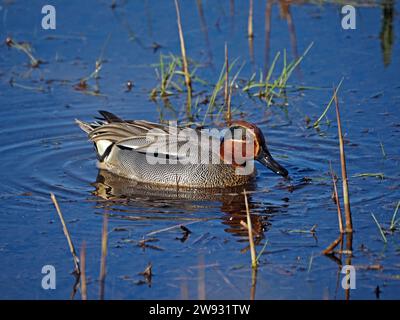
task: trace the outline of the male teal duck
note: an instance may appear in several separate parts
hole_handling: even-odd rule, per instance
[[[98,167],[123,177],[141,182],[163,186],[174,186],[194,188],[220,188],[237,186],[249,183],[255,174],[254,165],[247,166],[256,160],[277,174],[286,177],[289,172],[273,159],[268,150],[264,136],[261,130],[255,125],[242,120],[232,121],[222,136],[199,129],[194,129],[161,124],[140,120],[123,120],[115,115],[106,111],[99,111],[102,117],[91,123],[75,120],[81,129],[87,133],[89,138],[94,144],[98,160]]]

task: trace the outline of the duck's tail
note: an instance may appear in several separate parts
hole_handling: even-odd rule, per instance
[[[101,122],[95,121],[97,122],[89,123],[76,119],[74,120],[82,130],[88,134],[89,138],[94,144],[97,156],[100,162],[103,162],[110,153],[111,149],[114,144],[114,142],[104,139],[94,141],[90,136],[90,133],[97,128],[107,123],[114,122],[119,118],[115,116],[112,118],[110,113],[104,114],[101,112],[99,112],[103,115],[104,119],[101,119]]]
[[[75,121],[82,130],[88,134],[92,131],[93,131],[95,127],[94,126],[90,124],[77,119],[75,119]]]

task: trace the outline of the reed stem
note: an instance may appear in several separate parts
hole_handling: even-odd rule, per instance
[[[338,128],[339,145],[340,149],[340,155],[342,174],[342,179],[343,197],[345,213],[345,225],[346,223],[345,232],[349,233],[353,232],[352,219],[350,207],[350,200],[348,188],[348,180],[347,175],[345,155],[343,138],[342,131],[340,116],[339,105],[337,95],[337,90],[334,90],[334,99],[336,107],[336,113]]]
[[[60,208],[57,200],[54,194],[52,192],[51,195],[51,199],[55,207],[63,227],[63,232],[67,239],[70,251],[73,257],[75,267],[75,271],[77,275],[80,275],[81,271],[80,270],[79,259],[76,253],[76,251],[71,238],[65,222]]]

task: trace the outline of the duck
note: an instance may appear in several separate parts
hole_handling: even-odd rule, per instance
[[[235,187],[247,184],[256,176],[255,160],[275,173],[286,178],[289,172],[273,158],[268,149],[265,137],[259,127],[252,123],[242,120],[232,120],[224,130],[215,129],[211,130],[178,126],[174,124],[155,123],[143,120],[124,120],[110,112],[101,110],[98,117],[90,123],[75,119],[76,123],[87,134],[89,141],[93,142],[98,162],[98,168],[119,176],[142,183],[156,185],[160,187],[199,188],[218,188]]]

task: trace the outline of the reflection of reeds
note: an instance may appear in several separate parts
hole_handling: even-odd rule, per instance
[[[76,253],[75,248],[66,225],[60,208],[56,198],[54,194],[52,192],[51,195],[51,199],[55,207],[63,227],[63,232],[67,239],[70,251],[73,257],[75,268],[75,273],[79,275],[81,274],[80,270],[79,259]]]
[[[257,268],[252,268],[252,278],[251,285],[250,296],[250,300],[254,301],[255,299],[256,292],[257,276]]]
[[[248,25],[248,36],[249,38],[253,38],[254,37],[253,26],[253,0],[250,0],[249,3],[249,8]]]
[[[200,19],[201,28],[204,35],[206,47],[207,47],[208,55],[209,59],[208,63],[212,64],[213,57],[208,34],[208,29],[206,21],[204,14],[203,6],[202,4],[202,0],[196,0],[196,1],[198,12]]]
[[[346,235],[346,252],[347,252],[345,264],[347,265],[351,265],[352,263],[352,248],[353,238],[353,234],[352,232],[348,232]],[[347,288],[345,291],[345,296],[346,300],[350,300],[350,288]]]
[[[234,27],[235,11],[235,7],[234,0],[230,0],[229,3],[229,8],[230,24],[230,31],[232,35],[234,31]]]
[[[266,73],[269,67],[269,58],[270,44],[271,24],[272,3],[272,1],[266,1],[265,16],[265,46],[264,69],[265,73]]]
[[[337,178],[334,172],[333,171],[331,164],[330,165],[330,169],[333,183],[334,197],[337,208],[338,218],[339,230],[342,235],[344,232],[343,226],[342,215],[341,211],[340,202],[337,189],[337,183],[336,185],[337,179]]]
[[[199,258],[198,279],[198,300],[205,300],[206,298],[206,294],[205,275],[205,268],[204,257],[202,254]]]
[[[81,248],[80,256],[81,268],[81,280],[80,278],[81,284],[81,294],[82,300],[87,300],[87,294],[86,275],[86,244],[84,241]]]
[[[246,210],[247,218],[247,224],[245,224],[242,220],[241,224],[247,227],[251,254],[252,268],[257,268],[257,257],[254,242],[253,234],[252,225],[248,203],[247,195],[245,190],[243,191],[244,197]]]
[[[188,68],[188,64],[187,59],[184,39],[182,26],[181,21],[180,10],[178,0],[175,0],[175,5],[177,17],[177,21],[181,48],[182,60],[183,70],[185,78],[185,82],[187,89],[187,114],[190,115],[191,113],[191,108],[192,90],[191,77]]]
[[[296,59],[298,57],[297,46],[297,41],[294,23],[292,17],[292,15],[290,9],[290,2],[288,1],[279,1],[280,6],[281,16],[286,19],[288,27],[290,39],[292,50],[293,55]]]
[[[382,3],[382,12],[383,10],[382,19],[382,23],[380,35],[381,45],[382,50],[383,54],[383,61],[385,66],[388,66],[390,64],[392,55],[392,49],[394,41],[393,22],[395,14],[394,5],[394,0],[383,0]]]
[[[106,272],[106,258],[107,254],[108,228],[108,218],[107,214],[105,214],[103,220],[102,234],[101,247],[101,254],[100,275],[99,279],[100,283],[100,299],[103,300],[104,298],[104,291]]]

